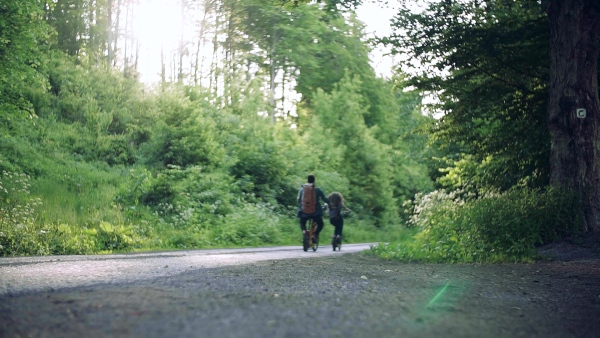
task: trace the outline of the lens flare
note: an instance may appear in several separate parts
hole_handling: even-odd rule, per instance
[[[434,303],[436,302],[439,297],[443,294],[449,285],[449,283],[447,283],[430,301],[427,306],[428,307],[429,307]]]

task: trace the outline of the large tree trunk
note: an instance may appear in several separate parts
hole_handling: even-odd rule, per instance
[[[588,231],[600,231],[600,106],[598,94],[597,68],[600,49],[600,2],[596,0],[549,0],[544,2],[548,15],[551,33],[550,44],[550,79],[548,109],[548,124],[552,142],[551,153],[551,171],[550,184],[572,188],[579,193],[584,207],[585,226]],[[581,109],[587,110],[585,118],[578,117],[576,112]]]

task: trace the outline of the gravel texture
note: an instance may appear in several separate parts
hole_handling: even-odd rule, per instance
[[[302,337],[600,337],[600,259],[596,252],[571,246],[544,248],[546,260],[531,264],[473,265],[414,264],[385,261],[359,253],[319,255],[293,248],[294,256],[283,259],[244,260],[250,253],[231,254],[236,264],[190,265],[190,256],[171,253],[171,265],[183,259],[188,268],[165,274],[169,266],[153,266],[158,272],[154,277],[149,266],[140,278],[104,278],[105,274],[98,272],[98,283],[81,282],[57,288],[49,275],[47,284],[36,283],[37,287],[14,287],[16,275],[35,270],[37,265],[50,263],[0,261],[0,272],[12,278],[0,294],[0,337]],[[143,261],[125,257],[103,261],[110,266]],[[91,260],[74,259],[63,266],[72,269],[90,264]],[[57,278],[65,278],[65,272],[57,265]],[[581,252],[569,255],[568,250]],[[322,247],[318,252],[332,248]]]

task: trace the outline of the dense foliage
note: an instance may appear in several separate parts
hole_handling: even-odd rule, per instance
[[[46,87],[47,80],[37,72],[42,60],[41,54],[47,41],[48,34],[47,27],[41,19],[42,15],[38,2],[34,0],[24,1],[3,1],[0,6],[0,103],[2,110],[0,116],[0,124],[16,116],[24,115],[32,117],[35,113],[25,97],[26,93],[33,91],[43,91]]]
[[[441,187],[476,192],[493,188],[505,190],[517,184],[534,187],[547,185],[549,174],[549,150],[550,140],[545,118],[549,69],[548,50],[549,30],[547,18],[535,1],[511,1],[484,2],[454,1],[432,2],[423,13],[415,13],[409,8],[403,8],[393,21],[397,33],[382,40],[394,47],[396,52],[405,52],[420,61],[408,83],[422,90],[438,94],[436,104],[432,109],[444,114],[431,128],[434,142],[440,146],[442,158],[437,164],[446,168],[447,175],[438,181]]]
[[[1,181],[0,255],[47,254],[78,254],[145,249],[190,248],[298,243],[300,239],[295,213],[297,191],[308,173],[314,173],[324,192],[341,191],[356,214],[349,219],[344,238],[348,241],[380,240],[400,236],[402,220],[408,217],[400,206],[417,192],[433,188],[419,159],[427,139],[408,135],[428,120],[419,113],[420,95],[394,89],[390,83],[376,77],[368,62],[362,27],[353,17],[329,16],[316,5],[300,6],[289,10],[293,22],[278,25],[282,31],[276,48],[262,43],[260,27],[240,20],[237,28],[228,32],[231,36],[244,31],[258,48],[244,55],[256,60],[265,56],[281,68],[299,73],[296,88],[304,97],[293,126],[288,116],[270,114],[270,92],[261,87],[270,74],[254,73],[244,89],[235,90],[234,82],[225,92],[193,84],[162,82],[158,88],[148,87],[98,57],[98,49],[107,48],[108,35],[93,35],[101,21],[90,27],[86,21],[76,22],[82,12],[104,13],[100,7],[71,7],[60,1],[46,12],[47,30],[54,33],[48,49],[35,54],[42,60],[37,67],[4,69],[6,82],[30,72],[48,87],[32,91],[30,82],[17,92],[21,99],[1,105],[2,116],[11,111],[15,117],[3,120],[0,159]],[[239,2],[249,8],[282,21],[283,9],[263,2]],[[344,57],[329,43],[316,44],[312,38],[304,42],[291,25],[303,26],[314,39],[340,39]],[[233,77],[221,76],[219,81],[233,78],[245,61],[233,58],[224,63],[221,73],[231,71]],[[38,117],[34,120],[16,118],[16,111],[31,109]],[[313,65],[336,62],[327,68],[331,74],[312,71]],[[307,50],[304,56],[288,54],[290,47]],[[228,50],[239,53],[246,47],[232,43]],[[33,5],[22,16],[38,15],[39,10]],[[19,48],[10,51],[24,57],[32,51]],[[71,34],[89,36],[86,41],[69,38]],[[357,54],[346,51],[346,47],[363,51]]]
[[[436,94],[437,101],[429,108],[442,116],[429,127],[433,156],[430,163],[431,175],[439,189],[416,198],[416,203],[409,208],[412,214],[409,224],[416,229],[412,241],[379,246],[372,251],[384,257],[437,262],[530,261],[535,257],[535,246],[576,234],[582,230],[582,210],[578,196],[566,189],[548,188],[549,172],[550,138],[546,123],[547,87],[549,80],[549,21],[536,1],[430,1],[422,12],[416,12],[408,6],[403,6],[393,21],[395,33],[381,40],[396,52],[410,55],[404,66],[414,68],[406,82],[423,91]]]
[[[168,51],[161,50],[160,82],[154,87],[139,82],[139,50],[129,22],[142,2],[67,0],[48,2],[7,0],[0,3],[0,153],[0,255],[79,254],[133,250],[299,244],[299,230],[295,216],[297,191],[309,172],[316,174],[318,184],[326,193],[341,191],[353,212],[344,231],[345,241],[386,241],[372,251],[384,257],[428,261],[531,261],[536,246],[579,232],[582,212],[572,192],[547,188],[549,142],[543,117],[547,77],[547,26],[536,5],[526,1],[494,1],[480,5],[459,1],[434,2],[420,15],[403,8],[393,22],[397,33],[381,41],[410,56],[405,67],[417,61],[423,72],[399,73],[393,79],[378,79],[370,65],[364,27],[351,12],[342,11],[344,0],[310,4],[256,0],[180,1],[188,11],[202,14],[181,17],[194,25],[197,36]],[[422,114],[422,97],[435,91],[439,97],[432,110],[443,115],[439,120]]]

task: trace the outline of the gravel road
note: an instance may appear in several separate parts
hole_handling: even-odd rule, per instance
[[[73,256],[0,259],[0,337],[377,337],[600,337],[600,259],[596,256],[538,262],[534,264],[470,265],[414,264],[385,261],[358,253],[369,245],[345,245],[342,252],[332,252],[330,247],[322,247],[316,252],[304,252],[298,247],[228,250],[206,250],[102,256]]]
[[[22,293],[26,291],[51,291],[71,287],[87,286],[106,283],[113,284],[120,284],[172,276],[201,269],[250,264],[266,260],[322,257],[364,251],[375,243],[349,244],[343,246],[343,251],[333,252],[330,247],[322,247],[317,251],[304,252],[297,247],[292,246],[239,249],[221,249],[131,254],[80,256],[57,256],[0,258],[0,295]]]

